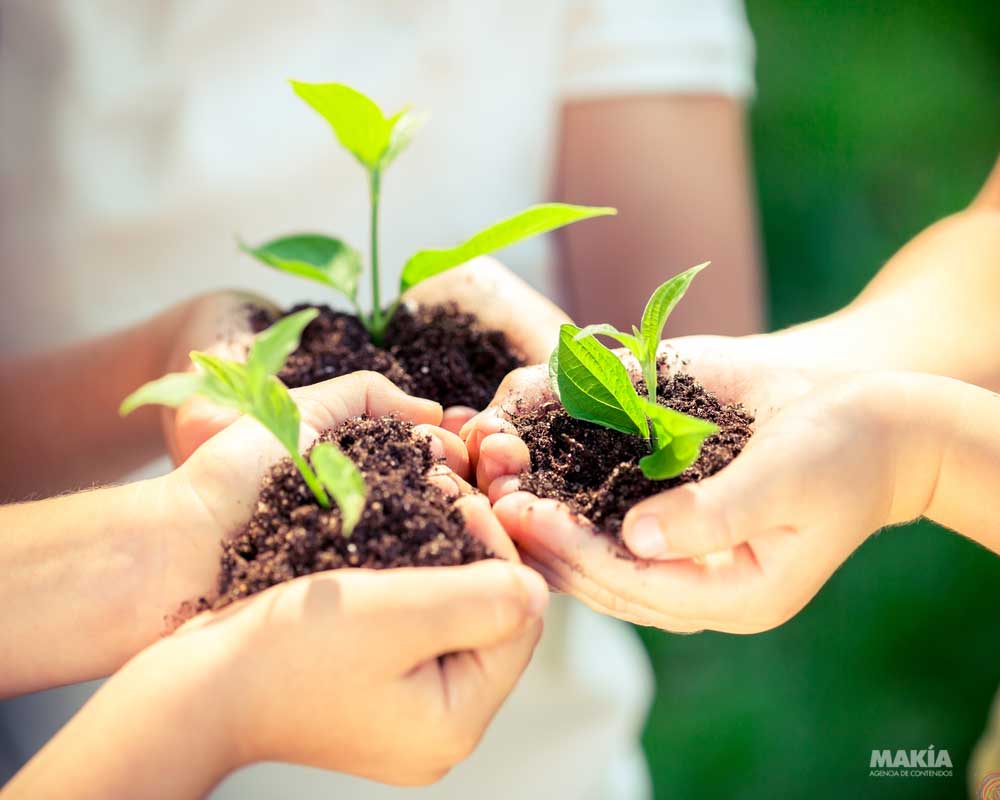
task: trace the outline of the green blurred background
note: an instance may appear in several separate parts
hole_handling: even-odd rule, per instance
[[[932,525],[921,523],[874,536],[843,566],[806,610],[777,630],[750,638],[708,633],[688,637],[641,630],[658,676],[659,692],[643,737],[659,798],[954,798],[966,796],[965,769],[1000,681],[1000,559]],[[874,3],[747,0],[758,49],[758,95],[752,109],[753,149],[770,284],[771,324],[777,328],[830,312],[850,300],[888,257],[923,227],[969,202],[1000,152],[1000,1],[934,2],[899,0]],[[867,774],[871,749],[927,748],[949,749],[956,778],[872,778]]]

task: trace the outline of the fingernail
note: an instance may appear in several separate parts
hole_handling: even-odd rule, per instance
[[[654,516],[644,516],[638,518],[631,526],[626,537],[626,542],[630,550],[636,555],[642,558],[654,558],[664,555],[666,551],[666,540],[658,518]]]
[[[519,566],[516,569],[516,574],[524,589],[529,613],[536,618],[541,618],[549,602],[549,593],[548,586],[543,577],[537,572],[527,567]]]

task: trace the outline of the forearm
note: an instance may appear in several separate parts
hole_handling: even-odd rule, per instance
[[[688,299],[673,312],[666,332],[669,337],[697,333],[740,335],[761,331],[763,318],[760,262],[745,133],[745,110],[741,102],[720,97],[656,95],[572,103],[563,111],[557,191],[562,201],[618,207],[619,215],[560,232],[562,277],[571,315],[580,323],[609,322],[626,331],[639,317],[651,291],[671,275],[710,259],[713,266],[701,274],[688,293]]]
[[[1000,396],[985,389],[951,379],[926,375],[901,375],[890,378],[890,388],[879,392],[887,408],[894,440],[899,443],[896,460],[897,472],[890,522],[900,522],[922,515],[972,539],[1000,554]]]
[[[110,674],[166,630],[166,616],[175,611],[184,600],[194,598],[212,587],[217,558],[215,541],[202,541],[183,525],[185,500],[172,495],[168,479],[164,478],[0,508],[0,561],[5,579],[0,583],[0,600],[5,610],[5,622],[0,640],[0,696],[7,696]]]
[[[164,373],[174,335],[189,313],[191,304],[183,304],[133,328],[53,352],[17,359],[0,366],[0,501],[47,496],[112,480],[145,463],[164,450],[158,410],[145,409],[122,421],[117,412],[120,402],[132,389]]]
[[[788,356],[787,360],[799,365],[854,369],[909,370],[945,375],[990,388],[1000,388],[1000,237],[1000,198],[990,193],[1000,193],[1000,174],[995,174],[971,208],[934,224],[899,251],[852,304],[831,316],[770,336]]]
[[[234,767],[236,759],[223,710],[226,691],[206,655],[191,647],[181,653],[182,642],[164,641],[144,652],[107,682],[71,721],[26,765],[0,793],[3,798],[187,798],[203,798]]]

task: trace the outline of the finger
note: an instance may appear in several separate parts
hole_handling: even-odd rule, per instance
[[[336,426],[348,418],[365,414],[376,417],[394,414],[407,421],[417,424],[440,425],[443,414],[440,404],[433,401],[408,395],[380,373],[360,371],[292,390],[292,395],[300,409],[304,422],[315,430],[325,430]]]
[[[499,408],[488,408],[475,416],[465,423],[459,433],[460,437],[465,441],[473,464],[478,463],[480,445],[484,438],[495,433],[501,433],[516,434],[516,429]]]
[[[474,744],[476,732],[484,731],[515,685],[530,661],[543,629],[542,619],[536,619],[519,634],[504,643],[472,652],[462,652],[445,657],[442,664],[447,706],[457,717],[458,724],[474,734],[468,737]]]
[[[659,559],[698,556],[726,550],[751,539],[757,534],[778,529],[794,530],[802,502],[811,495],[810,483],[819,477],[813,465],[815,451],[807,443],[790,441],[784,436],[771,436],[764,432],[730,464],[714,476],[698,483],[690,483],[654,496],[635,505],[626,515],[623,523],[622,538],[629,550],[640,558]]]
[[[524,491],[500,499],[493,509],[524,557],[544,566],[545,577],[556,587],[575,596],[596,609],[620,618],[675,630],[696,630],[708,627],[718,630],[739,631],[746,620],[748,603],[764,582],[760,568],[749,547],[736,548],[733,559],[722,565],[695,562],[690,559],[664,562],[641,561],[628,557],[618,543],[576,519],[565,505],[546,499],[539,500]]]
[[[378,571],[344,570],[338,573],[344,610],[348,616],[353,612],[370,621],[371,628],[382,641],[393,641],[397,666],[405,673],[425,660],[454,652],[491,647],[512,638],[541,617],[548,602],[548,591],[543,579],[533,570],[497,558],[459,567],[417,568]]]
[[[441,427],[453,433],[458,434],[466,424],[470,420],[477,414],[477,410],[467,406],[451,406],[444,411]]]
[[[419,436],[427,436],[430,440],[432,452],[435,458],[442,459],[447,466],[457,475],[465,479],[471,478],[471,471],[468,452],[465,445],[458,435],[442,427],[432,425],[422,424],[414,427],[414,433]]]
[[[508,433],[496,433],[484,438],[480,446],[480,451],[476,469],[477,484],[482,491],[489,492],[492,482],[501,477],[518,475],[530,468],[530,454],[526,445],[519,437]]]
[[[238,419],[240,415],[237,411],[219,406],[203,398],[193,397],[175,410],[165,408],[165,414],[173,415],[173,425],[166,426],[168,451],[175,465],[181,465],[203,443]]]
[[[480,494],[462,496],[454,503],[464,516],[467,531],[486,546],[493,554],[502,559],[516,563],[521,561],[512,541],[492,511],[488,498]]]
[[[445,464],[438,464],[431,467],[426,476],[429,483],[439,489],[449,498],[457,498],[463,496],[476,494],[476,489],[455,473]]]
[[[508,495],[520,490],[520,476],[516,475],[508,475],[495,479],[490,485],[488,492],[488,496],[491,503],[495,503],[500,499]]]

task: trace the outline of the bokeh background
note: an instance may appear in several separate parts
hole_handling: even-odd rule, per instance
[[[930,524],[922,523],[880,533],[857,551],[806,610],[776,631],[748,638],[709,633],[686,637],[642,630],[660,682],[658,695],[643,737],[659,798],[936,798],[966,797],[965,768],[1000,681],[1000,559]],[[770,285],[771,325],[780,327],[828,313],[850,300],[893,252],[932,221],[960,209],[974,195],[1000,151],[1000,4],[994,0],[882,0],[878,3],[747,0],[758,49],[757,98],[752,109],[753,150]],[[871,749],[924,748],[948,748],[955,765],[955,778],[869,778]]]

